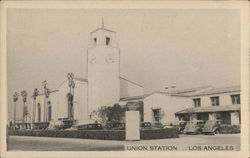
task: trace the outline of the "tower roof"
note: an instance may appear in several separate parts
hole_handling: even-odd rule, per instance
[[[111,32],[115,33],[115,31],[110,30],[106,28],[105,29],[104,20],[102,17],[101,26],[100,27],[91,32],[92,33],[96,32],[97,31],[102,30]]]
[[[110,32],[117,33],[114,31],[110,30],[103,27],[104,28],[101,27],[99,28],[98,28],[91,32],[91,34],[100,30],[108,31]]]

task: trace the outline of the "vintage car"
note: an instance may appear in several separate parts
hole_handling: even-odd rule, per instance
[[[183,132],[183,129],[184,131],[186,124],[187,126],[187,121],[180,121],[179,126],[179,131],[182,132]]]
[[[143,129],[151,129],[152,128],[152,124],[149,122],[141,122],[140,124],[140,128]]]
[[[192,121],[188,121],[183,131],[183,133],[188,134],[198,134],[202,133],[202,132],[204,125],[205,121],[203,120],[194,120]]]
[[[67,118],[62,118],[64,119],[59,119],[56,121],[54,127],[55,125],[55,129],[60,130],[62,130],[70,128],[73,124],[73,120],[71,120]]]
[[[204,126],[204,128],[202,132],[202,133],[207,134],[219,134],[221,131],[221,125],[225,124],[224,123],[222,120],[210,120],[206,121],[206,122]]]
[[[152,127],[157,128],[164,128],[164,125],[160,122],[156,122],[154,123],[153,123]]]
[[[151,122],[141,122],[140,125],[140,127],[151,127],[152,126]]]
[[[125,123],[119,122],[108,122],[106,125],[106,129],[113,130],[124,130],[125,128]]]
[[[73,127],[76,128],[78,130],[94,130],[103,129],[102,125],[99,123],[93,123],[91,124],[77,125]]]

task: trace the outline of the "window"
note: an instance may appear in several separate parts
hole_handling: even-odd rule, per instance
[[[232,104],[240,104],[240,94],[235,94],[237,95],[231,95]]]
[[[110,43],[110,37],[106,37],[106,45],[108,46]]]
[[[211,102],[212,106],[219,106],[219,96],[215,96],[217,97],[211,97]]]
[[[38,122],[41,122],[41,107],[40,103],[37,104],[38,108]]]
[[[156,122],[159,122],[160,120],[160,109],[153,109],[153,115],[155,119]]]
[[[97,38],[94,38],[94,44],[98,43],[97,42]]]
[[[200,107],[201,105],[201,99],[199,98],[195,98],[194,100],[193,98],[194,107]]]

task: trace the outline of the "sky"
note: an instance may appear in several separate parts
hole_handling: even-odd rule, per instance
[[[73,72],[76,77],[87,78],[86,73],[86,59],[87,47],[90,41],[90,32],[100,27],[103,17],[105,28],[116,31],[116,38],[121,52],[120,75],[145,87],[145,94],[156,90],[163,91],[165,87],[174,86],[178,89],[190,88],[209,85],[216,87],[220,87],[236,85],[240,84],[240,15],[238,10],[228,9],[128,9],[12,9],[8,9],[7,20],[7,65],[8,99],[8,118],[13,117],[13,102],[12,96],[15,91],[27,90],[30,98],[34,89],[37,88],[42,91],[42,81],[47,80],[49,89],[56,89],[67,77],[67,72]],[[19,97],[19,104],[21,104],[21,98]],[[17,117],[21,117],[20,113]]]

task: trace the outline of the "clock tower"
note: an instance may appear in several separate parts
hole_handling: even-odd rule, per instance
[[[120,66],[120,54],[118,46],[116,42],[116,32],[106,29],[103,24],[102,27],[95,30],[91,32],[90,44],[89,44],[87,52],[87,64],[88,86],[88,115],[91,116],[91,112],[98,109],[102,106],[111,106],[115,103],[118,103],[120,98],[120,74],[119,70]]]

